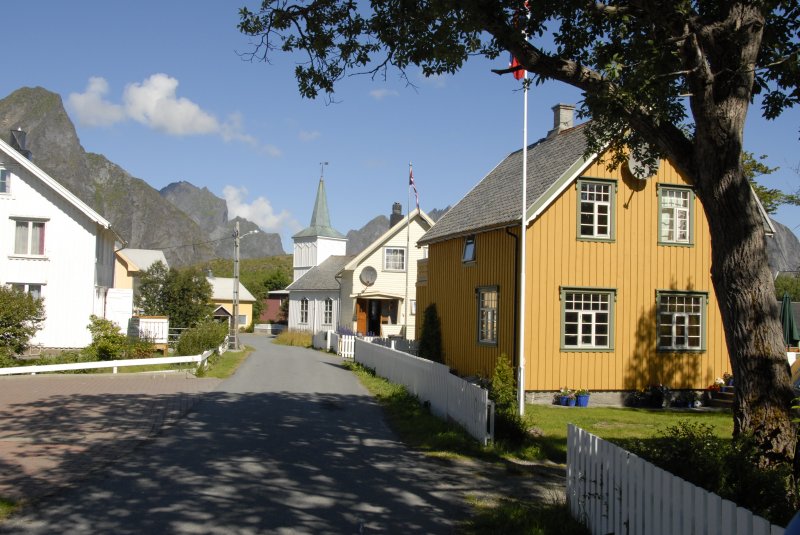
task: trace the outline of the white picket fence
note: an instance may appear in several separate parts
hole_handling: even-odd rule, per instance
[[[315,340],[314,348],[323,349],[327,351],[335,351],[336,354],[346,359],[353,360],[354,354],[354,348],[355,336],[351,335],[340,335],[332,331],[329,331],[326,341],[320,342],[318,346]]]
[[[570,424],[568,430],[567,473],[567,498],[572,516],[586,524],[593,535],[622,534],[670,535],[679,533],[685,535],[783,535],[785,530],[735,504],[669,473],[617,446]]]
[[[432,413],[442,419],[455,421],[483,445],[493,439],[494,415],[494,403],[488,399],[488,391],[451,374],[447,366],[392,349],[358,339],[354,339],[354,360],[368,368],[374,369],[376,374],[394,383],[403,385],[422,402],[428,402]]]

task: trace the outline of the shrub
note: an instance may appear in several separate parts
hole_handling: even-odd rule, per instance
[[[128,344],[128,338],[119,332],[119,327],[112,321],[91,314],[90,319],[90,323],[87,327],[91,334],[92,338],[92,342],[87,348],[87,353],[91,354],[98,360],[113,360],[119,358],[125,351]]]
[[[9,355],[22,353],[28,346],[30,340],[43,325],[45,318],[44,300],[34,298],[31,294],[0,285],[0,352]]]
[[[419,357],[441,363],[443,363],[441,335],[441,325],[435,303],[432,303],[425,308],[419,346]]]
[[[198,355],[209,349],[215,349],[223,343],[228,332],[228,327],[226,323],[221,323],[213,321],[208,321],[199,324],[196,326],[183,331],[176,346],[176,355]]]
[[[489,389],[489,396],[495,403],[495,440],[503,442],[507,442],[516,446],[522,444],[527,435],[525,422],[517,411],[517,403],[514,372],[510,359],[507,355],[501,354],[497,361]]]

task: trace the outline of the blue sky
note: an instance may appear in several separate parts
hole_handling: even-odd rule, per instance
[[[409,75],[416,88],[408,87],[394,71],[385,79],[356,75],[337,86],[336,104],[301,99],[293,75],[294,64],[303,58],[275,55],[272,64],[244,62],[239,54],[251,51],[250,39],[236,31],[239,5],[257,9],[258,1],[186,0],[132,2],[31,0],[4,6],[4,67],[0,82],[0,98],[23,86],[40,86],[61,95],[85,150],[102,154],[159,190],[171,182],[185,180],[228,200],[229,216],[240,215],[258,223],[265,231],[280,232],[285,250],[291,250],[290,235],[309,224],[321,163],[327,160],[325,175],[332,225],[342,232],[358,228],[377,215],[389,213],[392,202],[407,203],[408,166],[411,161],[423,211],[455,204],[508,153],[522,146],[522,98],[518,81],[490,73],[491,68],[504,67],[505,57],[492,63],[477,57],[456,75],[425,79],[413,70]],[[754,106],[748,118],[745,146],[751,152],[768,155],[767,164],[782,168],[763,183],[792,192],[800,188],[800,178],[792,169],[800,165],[800,110],[793,110],[771,123],[762,119]],[[581,95],[564,84],[550,83],[533,88],[529,95],[529,143],[545,135],[552,124],[551,106],[559,102],[576,103]],[[800,229],[800,207],[785,207],[775,218],[796,230]]]

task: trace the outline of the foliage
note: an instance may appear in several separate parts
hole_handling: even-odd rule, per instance
[[[133,359],[150,357],[154,350],[154,345],[149,340],[136,340],[130,339],[119,331],[119,327],[113,321],[93,315],[90,318],[90,323],[87,327],[92,337],[92,342],[86,349],[87,355],[96,360],[113,360],[123,358]]]
[[[198,324],[195,326],[184,331],[178,340],[175,351],[177,355],[198,355],[209,349],[215,349],[222,344],[228,332],[228,327],[226,323],[222,323],[209,320]]]
[[[763,163],[767,155],[762,155],[757,158],[750,152],[743,151],[743,170],[753,189],[768,214],[774,214],[781,205],[787,204],[796,206],[800,204],[800,195],[796,193],[794,194],[788,194],[780,190],[772,188],[768,188],[756,182],[757,177],[774,173],[778,168],[772,168]]]
[[[212,356],[209,360],[209,364],[208,368],[198,375],[222,379],[226,379],[235,373],[239,367],[246,359],[252,351],[252,348],[246,348],[239,351],[227,351],[221,355]]]
[[[138,292],[134,299],[136,307],[140,309],[144,315],[161,316],[169,316],[171,328],[183,328],[190,327],[207,319],[211,312],[211,287],[203,272],[196,268],[190,268],[181,270],[171,269],[167,270],[165,265],[161,262],[156,262],[149,268],[141,273]]]
[[[478,501],[474,504],[478,513],[466,523],[463,532],[467,534],[513,534],[546,535],[550,534],[569,535],[586,535],[590,533],[589,529],[572,517],[569,505],[562,499],[544,503],[540,500],[529,502],[515,499],[503,498],[489,503]]]
[[[626,406],[633,407],[639,407],[662,408],[671,404],[672,396],[670,388],[662,384],[653,384],[641,390],[631,392],[625,399]]]
[[[431,303],[426,308],[424,312],[419,347],[419,357],[441,363],[443,362],[441,334],[441,325],[437,310],[435,303]]]
[[[520,0],[499,0],[492,2],[453,2],[449,0],[362,3],[345,1],[312,0],[300,6],[278,0],[263,0],[257,12],[241,7],[239,31],[256,39],[250,58],[269,61],[268,54],[299,51],[305,59],[294,67],[300,93],[308,98],[333,94],[335,84],[354,72],[386,75],[388,68],[397,68],[408,82],[407,68],[417,65],[425,76],[457,72],[473,54],[493,58],[509,50],[537,84],[550,79],[571,85],[584,93],[578,114],[594,119],[586,126],[587,154],[601,154],[610,168],[622,166],[630,153],[649,165],[664,155],[684,175],[691,178],[711,229],[712,279],[716,292],[723,296],[721,310],[733,370],[753,395],[739,400],[734,409],[737,433],[753,431],[763,451],[762,464],[794,463],[797,430],[790,420],[789,402],[793,394],[788,374],[771,373],[783,350],[778,322],[771,299],[762,224],[742,163],[742,138],[748,109],[755,96],[760,94],[763,116],[772,119],[800,102],[798,58],[800,51],[800,19],[796,2],[752,2],[741,0],[722,2],[635,2],[609,3],[572,0],[527,3],[528,12],[523,14]]]
[[[0,286],[0,352],[10,355],[24,352],[28,347],[30,339],[40,330],[45,319],[44,299],[36,299],[31,294],[5,286]]]
[[[800,301],[800,278],[795,274],[781,274],[774,280],[775,288],[775,295],[778,300],[783,298],[784,293],[788,293],[792,301]]]
[[[277,344],[283,345],[304,347],[308,348],[312,347],[312,336],[310,332],[306,331],[286,330],[277,335],[273,342]]]
[[[169,270],[163,262],[159,260],[151,265],[148,269],[142,271],[139,277],[139,283],[134,296],[134,305],[143,315],[150,316],[157,316],[166,315],[167,306],[165,300],[166,296],[165,287],[167,280]]]
[[[514,370],[509,357],[505,354],[501,354],[497,361],[489,389],[490,398],[495,402],[495,440],[508,442],[514,445],[521,445],[525,440],[527,435],[525,422],[518,412],[517,407],[516,384]]]

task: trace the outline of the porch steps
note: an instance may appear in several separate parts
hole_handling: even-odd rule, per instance
[[[710,407],[732,408],[735,394],[734,387],[725,387],[725,390],[722,390],[712,393],[709,403]]]

